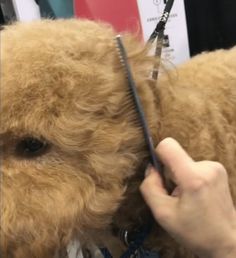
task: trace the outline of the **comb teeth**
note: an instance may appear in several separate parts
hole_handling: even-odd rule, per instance
[[[137,112],[139,120],[139,127],[141,123],[141,125],[146,143],[150,156],[150,160],[152,164],[159,173],[163,180],[164,183],[165,181],[161,162],[157,159],[157,157],[150,132],[146,119],[144,111],[138,94],[136,85],[134,81],[128,61],[128,60],[125,48],[123,44],[121,35],[117,35],[115,39],[116,40],[116,44],[121,64],[124,68],[125,73],[127,78],[130,94],[130,98],[132,98],[133,99],[134,107]]]
[[[117,35],[115,39],[116,44],[120,61],[120,62],[125,69],[124,69],[126,76],[128,76],[128,72],[127,65],[128,65],[127,60],[127,56],[122,42],[121,35]]]

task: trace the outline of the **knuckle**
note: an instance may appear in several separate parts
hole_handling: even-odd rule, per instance
[[[189,189],[190,187],[191,191],[203,191],[201,190],[205,189],[211,185],[214,184],[218,176],[216,175],[218,174],[214,172],[216,171],[208,170],[206,173],[199,175],[189,184]]]
[[[198,167],[196,167],[196,171],[195,171],[197,176],[193,182],[192,181],[191,187],[196,190],[198,190],[206,186],[213,184],[219,180],[223,178],[221,177],[227,175],[227,173],[224,167],[221,163],[212,161],[204,161],[200,163]],[[200,170],[200,174],[199,172]]]
[[[225,168],[221,163],[217,162],[212,162],[212,167],[210,171],[209,170],[209,174],[211,177],[210,179],[213,181],[215,181],[222,178],[223,177],[227,177],[227,173]]]
[[[223,165],[219,162],[215,161],[209,161],[210,166],[212,169],[213,170],[217,171],[218,172],[222,170],[223,169],[224,169]]]
[[[207,181],[203,178],[200,178],[196,179],[189,184],[189,189],[194,192],[197,192],[203,189],[207,185]]]
[[[225,169],[223,165],[221,163],[217,162],[212,162],[213,168],[217,173],[220,173],[225,171]]]
[[[187,187],[189,191],[196,192],[202,191],[205,189],[214,185],[228,177],[227,172],[225,168],[220,162],[210,161],[201,161],[197,163],[196,163],[194,167],[192,167],[192,171],[194,176],[193,175],[192,180],[188,181]]]

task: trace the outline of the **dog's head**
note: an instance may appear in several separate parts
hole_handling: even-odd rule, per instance
[[[58,245],[60,241],[67,241],[75,231],[85,235],[87,230],[101,228],[110,223],[112,216],[123,198],[126,187],[126,180],[136,172],[142,161],[147,155],[141,129],[137,122],[137,116],[128,95],[127,83],[124,71],[120,63],[114,40],[115,33],[109,26],[88,21],[66,20],[54,21],[47,20],[31,23],[13,25],[1,32],[1,123],[0,132],[2,153],[1,158],[1,189],[2,195],[1,220],[2,247],[19,253],[19,258],[22,251],[18,250],[16,246],[21,246],[40,253],[42,248],[49,249]],[[148,111],[148,119],[151,127],[155,129],[156,123],[155,102],[148,80],[150,69],[150,61],[140,43],[132,37],[127,35],[125,41],[137,85],[145,107]]]

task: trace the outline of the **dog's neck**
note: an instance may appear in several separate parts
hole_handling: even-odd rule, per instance
[[[139,190],[139,188],[143,180],[146,167],[148,163],[147,160],[139,164],[137,169],[135,175],[128,179],[126,184],[127,188],[124,198],[119,209],[113,218],[113,222],[116,228],[118,228],[122,231],[126,230],[128,231],[132,231],[144,226],[153,219],[150,211],[143,199]],[[149,117],[151,124],[150,124],[154,138],[154,143],[157,143],[158,139],[160,135],[157,136],[158,132],[158,124],[156,120],[158,115],[158,119],[160,123],[160,119],[159,98],[158,90],[154,84],[150,83],[146,88],[146,92],[149,92],[146,97],[148,97],[148,101],[144,99],[149,106],[146,107],[148,112]],[[119,233],[116,237],[121,238]],[[120,239],[121,242],[124,239]],[[140,96],[141,98],[144,96]]]
[[[139,187],[144,177],[144,170],[143,168],[138,171],[138,173],[127,181],[127,188],[124,199],[121,204],[120,208],[115,215],[113,221],[112,230],[113,228],[113,236],[115,236],[116,240],[120,242],[121,246],[123,243],[123,247],[121,251],[127,250],[127,246],[124,245],[126,241],[124,232],[126,232],[130,235],[135,235],[137,231],[151,225],[147,225],[151,220],[151,214],[144,201],[139,191]],[[114,230],[115,227],[115,232]],[[148,233],[147,236],[148,238]]]

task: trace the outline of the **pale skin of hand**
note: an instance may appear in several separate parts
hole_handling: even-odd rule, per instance
[[[201,258],[236,258],[236,212],[229,189],[227,172],[223,166],[219,163],[211,161],[205,161],[195,162],[173,138],[166,138],[158,145],[156,150],[159,157],[163,163],[171,172],[171,176],[177,187],[171,195],[168,195],[166,190],[163,186],[162,181],[158,173],[153,168],[149,168],[140,189],[155,218],[161,226],[181,244],[192,251]]]

